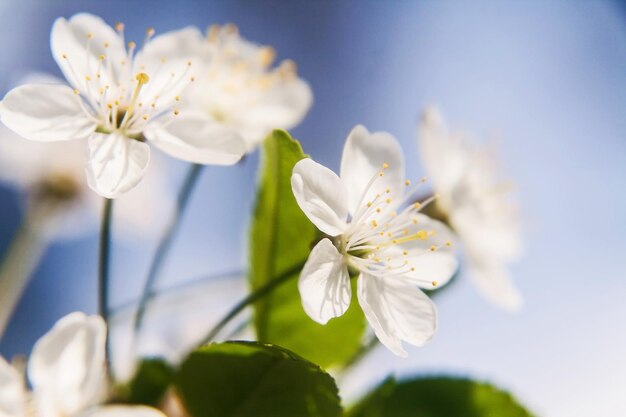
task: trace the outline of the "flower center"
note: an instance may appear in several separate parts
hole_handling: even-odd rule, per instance
[[[163,124],[171,123],[180,112],[176,107],[180,99],[180,94],[195,78],[189,74],[192,61],[179,61],[170,62],[164,57],[158,59],[135,53],[137,46],[135,42],[129,42],[124,48],[124,24],[115,24],[118,39],[96,39],[92,33],[86,34],[86,60],[74,58],[63,52],[62,57],[66,65],[68,81],[75,87],[75,92],[86,115],[97,124],[97,132],[109,134],[116,131],[129,138],[143,140],[142,133],[148,123],[159,118]],[[154,36],[154,29],[147,29],[144,45]]]
[[[407,191],[387,189],[374,195],[371,201],[367,199],[376,183],[384,176],[388,165],[384,164],[383,169],[374,175],[363,193],[359,207],[352,220],[349,228],[339,243],[340,249],[351,265],[358,269],[367,271],[372,274],[401,275],[416,271],[410,262],[413,257],[436,251],[444,246],[451,247],[451,242],[428,244],[426,241],[436,238],[436,231],[421,225],[418,214],[422,208],[434,201],[438,196],[433,196],[421,202],[406,204],[419,186],[427,180],[423,179],[415,186]],[[406,188],[411,185],[411,181],[406,180],[404,184]]]

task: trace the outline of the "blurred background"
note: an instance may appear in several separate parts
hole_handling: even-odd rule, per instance
[[[357,123],[395,134],[406,151],[409,178],[423,176],[417,151],[416,124],[421,108],[437,103],[451,127],[466,130],[497,143],[507,175],[518,185],[525,227],[526,255],[512,270],[526,302],[520,313],[505,313],[486,303],[463,277],[439,298],[440,330],[432,343],[421,349],[410,349],[410,359],[402,360],[381,348],[342,382],[348,400],[391,372],[401,375],[447,372],[491,381],[511,391],[536,414],[549,417],[624,416],[626,412],[626,220],[626,5],[617,2],[591,1],[472,2],[372,1],[313,2],[297,1],[65,1],[3,0],[0,5],[0,87],[2,95],[25,73],[34,70],[60,75],[49,50],[49,31],[55,18],[89,10],[111,23],[124,21],[127,39],[142,40],[147,27],[154,27],[158,33],[192,24],[204,28],[213,23],[235,22],[245,38],[276,47],[279,59],[291,58],[298,64],[299,72],[313,87],[315,102],[306,120],[292,132],[314,159],[337,170],[346,133]],[[257,152],[236,167],[205,169],[166,267],[161,288],[173,288],[206,276],[237,276],[245,268],[247,223],[254,195]],[[36,340],[61,316],[74,310],[96,311],[97,219],[90,232],[50,243],[0,346],[0,353],[6,357],[28,352]],[[113,304],[121,307],[138,296],[155,242],[154,237],[117,240],[113,254]],[[6,250],[22,219],[23,196],[4,185],[0,190],[0,250]],[[196,306],[228,306],[246,289],[243,282],[233,277],[231,283],[201,294]],[[185,171],[185,164],[167,159],[163,166],[167,188],[175,191]],[[167,192],[156,202],[155,213],[170,204]]]

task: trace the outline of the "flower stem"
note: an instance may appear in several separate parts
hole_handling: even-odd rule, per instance
[[[113,199],[104,198],[104,202],[101,225],[99,247],[98,302],[98,309],[99,313],[105,321],[107,325],[106,349],[107,367],[110,371],[110,357],[109,327],[108,306],[109,290],[108,286],[109,276],[111,240],[111,227],[112,219]]]
[[[305,262],[301,262],[285,271],[277,277],[269,281],[264,285],[248,295],[233,307],[208,333],[202,340],[200,344],[203,345],[211,342],[224,327],[243,310],[247,307],[268,294],[281,285],[300,272],[304,266]]]
[[[24,218],[3,258],[0,268],[0,340],[3,335],[14,311],[29,281],[44,252],[47,241],[40,235],[39,230],[44,220],[44,207],[34,207],[25,214]]]
[[[161,238],[152,260],[144,287],[140,298],[139,305],[134,318],[134,331],[137,336],[142,325],[150,297],[161,271],[162,266],[173,241],[173,239],[181,223],[182,217],[188,204],[191,193],[202,171],[203,165],[197,164],[193,164],[188,171],[178,196],[174,215],[170,221]]]

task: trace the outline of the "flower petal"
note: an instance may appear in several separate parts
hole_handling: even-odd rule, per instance
[[[494,262],[478,260],[470,255],[470,259],[468,265],[468,271],[472,280],[479,291],[482,295],[495,305],[504,309],[511,311],[516,311],[521,309],[523,302],[522,295],[514,284],[510,274],[505,265],[496,261]]]
[[[25,382],[23,377],[13,366],[6,362],[4,358],[0,357],[0,416],[5,417],[21,417],[26,415],[26,409],[27,399],[25,389]]]
[[[405,171],[403,154],[399,144],[393,136],[385,132],[377,132],[371,133],[363,126],[357,125],[350,133],[346,141],[343,152],[340,176],[347,186],[350,212],[355,214],[363,194],[370,180],[382,170],[384,163],[388,165],[383,176],[377,178],[364,198],[363,202],[371,200],[379,193],[383,193],[386,189],[390,189],[392,198],[400,198],[404,192]]]
[[[99,17],[86,13],[80,13],[73,16],[68,20],[64,18],[59,18],[54,22],[51,33],[51,48],[53,56],[66,78],[73,86],[83,92],[88,94],[86,75],[95,81],[96,73],[100,75],[99,81],[100,85],[115,85],[115,80],[120,79],[122,68],[122,62],[128,59],[122,37]],[[102,70],[100,57],[103,54],[108,65],[104,68],[111,68],[112,74],[107,70]]]
[[[351,287],[347,268],[341,255],[329,239],[322,239],[313,249],[301,273],[299,281],[299,291],[301,296],[303,308],[312,319],[321,324],[325,324],[332,318],[342,316],[349,307],[351,299]]]
[[[395,354],[402,357],[409,356],[402,346],[402,340],[416,346],[421,346],[433,337],[437,327],[437,320],[435,307],[431,300],[420,290],[408,282],[401,279],[387,279],[368,274],[362,273],[357,284],[359,302],[368,320],[379,340],[390,350]]]
[[[242,133],[250,150],[265,139],[269,132],[273,129],[290,129],[300,123],[303,118],[310,108],[313,101],[313,96],[310,86],[303,79],[293,79],[277,80],[269,90],[263,92],[258,99],[257,104],[251,107],[246,106],[232,115],[231,125],[236,126]]]
[[[145,136],[157,147],[173,157],[200,164],[223,165],[232,165],[238,162],[245,153],[245,143],[239,134],[233,130],[220,125],[212,121],[208,116],[197,114],[181,115],[172,123],[165,125],[155,125],[144,132]]]
[[[114,198],[136,186],[143,177],[147,168],[150,158],[150,150],[147,144],[134,139],[130,139],[117,133],[107,134],[94,133],[89,139],[89,160],[86,168],[88,184],[96,193],[108,198]]]
[[[35,345],[28,364],[28,374],[33,387],[35,398],[42,415],[72,415],[98,401],[104,387],[105,377],[104,363],[106,330],[104,321],[98,316],[87,316],[82,313],[73,313],[59,320],[52,329],[38,341]]]
[[[472,154],[460,134],[453,134],[448,131],[441,115],[435,107],[429,107],[423,113],[419,129],[419,145],[423,163],[435,189],[442,196],[442,200],[451,205],[458,187],[462,183],[472,161]]]
[[[109,405],[105,406],[99,407],[82,414],[81,417],[166,417],[162,412],[155,408],[138,405]]]
[[[96,123],[87,116],[81,106],[80,97],[74,94],[71,88],[63,85],[35,84],[28,84],[17,87],[8,93],[0,104],[0,117],[5,125],[26,139],[38,141],[55,141],[86,138],[96,129]]]
[[[309,219],[313,223],[323,232],[331,236],[336,236],[344,232],[347,226],[348,210],[346,197],[347,193],[344,183],[334,172],[306,157],[298,162],[294,167],[291,179],[292,191],[299,206]]]

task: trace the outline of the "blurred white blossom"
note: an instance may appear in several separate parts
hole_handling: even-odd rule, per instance
[[[521,251],[520,224],[516,207],[512,200],[511,186],[501,180],[495,160],[488,150],[473,145],[465,134],[458,132],[450,132],[446,129],[441,116],[435,108],[429,108],[424,112],[420,128],[420,145],[422,160],[432,182],[434,190],[439,196],[436,202],[435,209],[446,219],[463,243],[468,264],[469,273],[480,292],[493,303],[507,309],[518,309],[522,302],[521,295],[513,283],[506,264],[517,259]]]
[[[325,325],[329,319],[343,315],[350,305],[352,291],[348,268],[358,271],[357,294],[360,305],[379,340],[396,355],[406,356],[402,340],[420,347],[434,335],[437,325],[435,304],[418,288],[432,288],[445,284],[457,269],[457,260],[451,249],[451,233],[446,226],[420,213],[421,203],[406,204],[414,190],[405,191],[412,184],[405,179],[404,160],[399,144],[391,135],[382,132],[370,133],[362,126],[356,126],[348,136],[342,157],[340,177],[327,168],[309,159],[303,159],[294,166],[291,183],[296,200],[307,217],[330,238],[323,238],[313,249],[301,273],[299,288],[304,309],[313,320]]]
[[[150,45],[150,52],[155,55],[176,53],[179,57],[192,56],[196,66],[196,86],[185,91],[185,105],[195,110],[200,110],[210,117],[213,124],[243,138],[249,151],[258,145],[272,129],[280,128],[287,129],[292,128],[300,122],[311,106],[313,97],[309,85],[297,75],[295,63],[287,59],[276,66],[272,66],[276,53],[272,47],[257,45],[241,37],[235,25],[229,24],[223,26],[215,25],[209,27],[206,36],[193,26],[157,37]]]
[[[60,18],[55,21],[51,34],[52,54],[70,85],[28,84],[20,86],[8,92],[0,106],[0,115],[4,124],[27,139],[46,142],[76,139],[87,140],[88,148],[87,177],[89,186],[102,196],[114,198],[135,187],[144,176],[150,159],[150,150],[146,140],[172,156],[195,163],[226,165],[237,163],[246,148],[240,137],[217,125],[203,112],[180,111],[180,95],[194,81],[193,64],[189,57],[163,55],[165,51],[151,45],[154,31],[149,28],[143,48],[138,50],[134,42],[125,43],[123,24],[116,24],[114,29],[96,16],[83,13],[68,19]]]
[[[28,391],[23,371],[18,367],[14,367],[0,357],[0,416],[5,417],[71,417],[78,416],[105,417],[165,417],[160,411],[149,407],[141,406],[104,405],[108,394],[105,361],[105,349],[106,325],[100,316],[87,316],[81,313],[73,313],[59,320],[52,329],[35,344],[28,363],[27,374],[33,391]]]

